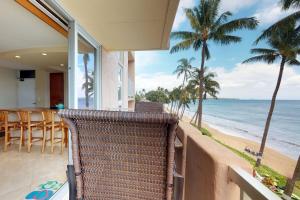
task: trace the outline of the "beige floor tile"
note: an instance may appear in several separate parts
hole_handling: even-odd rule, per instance
[[[31,153],[27,153],[25,146],[20,153],[18,150],[18,145],[14,144],[9,147],[7,152],[3,152],[3,140],[1,137],[0,142],[0,199],[10,199],[14,200],[23,199],[30,192],[37,188],[41,184],[46,182],[49,180],[55,180],[64,183],[66,180],[67,150],[65,147],[63,154],[60,154],[60,147],[56,145],[54,154],[50,153],[50,147],[48,146],[45,153],[41,153],[41,147],[38,145],[33,145]]]

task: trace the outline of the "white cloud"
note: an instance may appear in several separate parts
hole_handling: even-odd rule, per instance
[[[220,83],[221,87],[220,97],[231,98],[254,99],[270,99],[274,90],[278,75],[279,69],[278,64],[273,64],[271,65],[263,63],[255,63],[251,64],[237,64],[234,70],[228,71],[221,67],[214,68],[214,70],[218,75],[217,79]],[[286,66],[281,84],[281,87],[278,94],[278,98],[285,99],[300,99],[300,74],[297,74],[295,70],[291,67]]]
[[[249,64],[237,64],[236,67],[231,70],[227,70],[222,67],[216,67],[211,69],[218,74],[217,81],[220,83],[221,89],[219,97],[226,98],[255,99],[270,99],[274,90],[278,75],[279,69],[278,64],[269,65],[265,63],[253,63]],[[146,91],[160,87],[171,89],[178,86],[182,83],[182,77],[178,78],[175,74],[157,73],[153,74],[142,74],[136,76],[136,90],[146,89]],[[283,99],[300,99],[300,74],[296,72],[294,68],[286,66],[285,69],[280,89],[278,94],[278,98]]]
[[[240,10],[244,8],[248,8],[258,2],[258,0],[228,0],[225,0],[221,1],[221,12],[229,11],[234,13],[239,11]]]
[[[137,75],[136,78],[136,90],[138,91],[144,89],[147,91],[154,89],[157,89],[158,87],[162,87],[170,90],[182,84],[183,78],[181,77],[177,78],[177,75],[173,74],[168,74],[160,72],[159,73],[151,74],[152,75],[145,74]]]
[[[295,11],[291,9],[287,11],[282,10],[282,6],[276,2],[274,4],[274,2],[272,3],[266,3],[265,6],[264,6],[258,10],[257,11],[254,15],[259,20],[261,24],[265,25],[266,24],[270,24],[275,23],[275,22],[293,12]]]
[[[158,56],[157,52],[153,51],[137,51],[135,54],[135,59],[136,57],[135,63],[138,68],[148,67],[149,66],[153,65],[154,61],[157,60],[157,56]]]
[[[179,4],[177,12],[173,26],[173,30],[177,30],[180,26],[181,24],[185,22],[187,18],[186,17],[184,11],[185,8],[191,8],[195,6],[195,0],[181,0]]]

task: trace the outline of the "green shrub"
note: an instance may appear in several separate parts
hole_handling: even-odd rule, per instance
[[[212,137],[212,134],[205,128],[200,128],[200,132],[201,130],[202,135],[206,135],[207,136]]]

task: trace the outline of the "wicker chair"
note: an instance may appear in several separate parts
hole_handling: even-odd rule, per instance
[[[163,113],[164,111],[163,104],[156,102],[136,102],[135,105],[135,112],[148,112],[159,113]]]
[[[174,150],[175,130],[177,126],[178,120],[176,116],[164,113],[146,113],[99,111],[76,110],[60,110],[59,115],[69,124],[72,135],[72,149],[75,172],[72,175],[72,169],[68,166],[68,175],[70,190],[70,199],[74,199],[95,200],[99,199],[108,200],[120,199],[125,200],[171,200],[173,195]],[[76,199],[72,193],[72,188],[75,181],[76,188]]]

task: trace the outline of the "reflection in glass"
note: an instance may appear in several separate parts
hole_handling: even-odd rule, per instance
[[[77,92],[78,108],[81,109],[91,109],[95,108],[94,99],[94,94],[95,88],[94,88],[95,66],[95,48],[86,41],[79,35],[78,48],[79,48],[78,53],[78,65],[76,71],[76,84]]]

